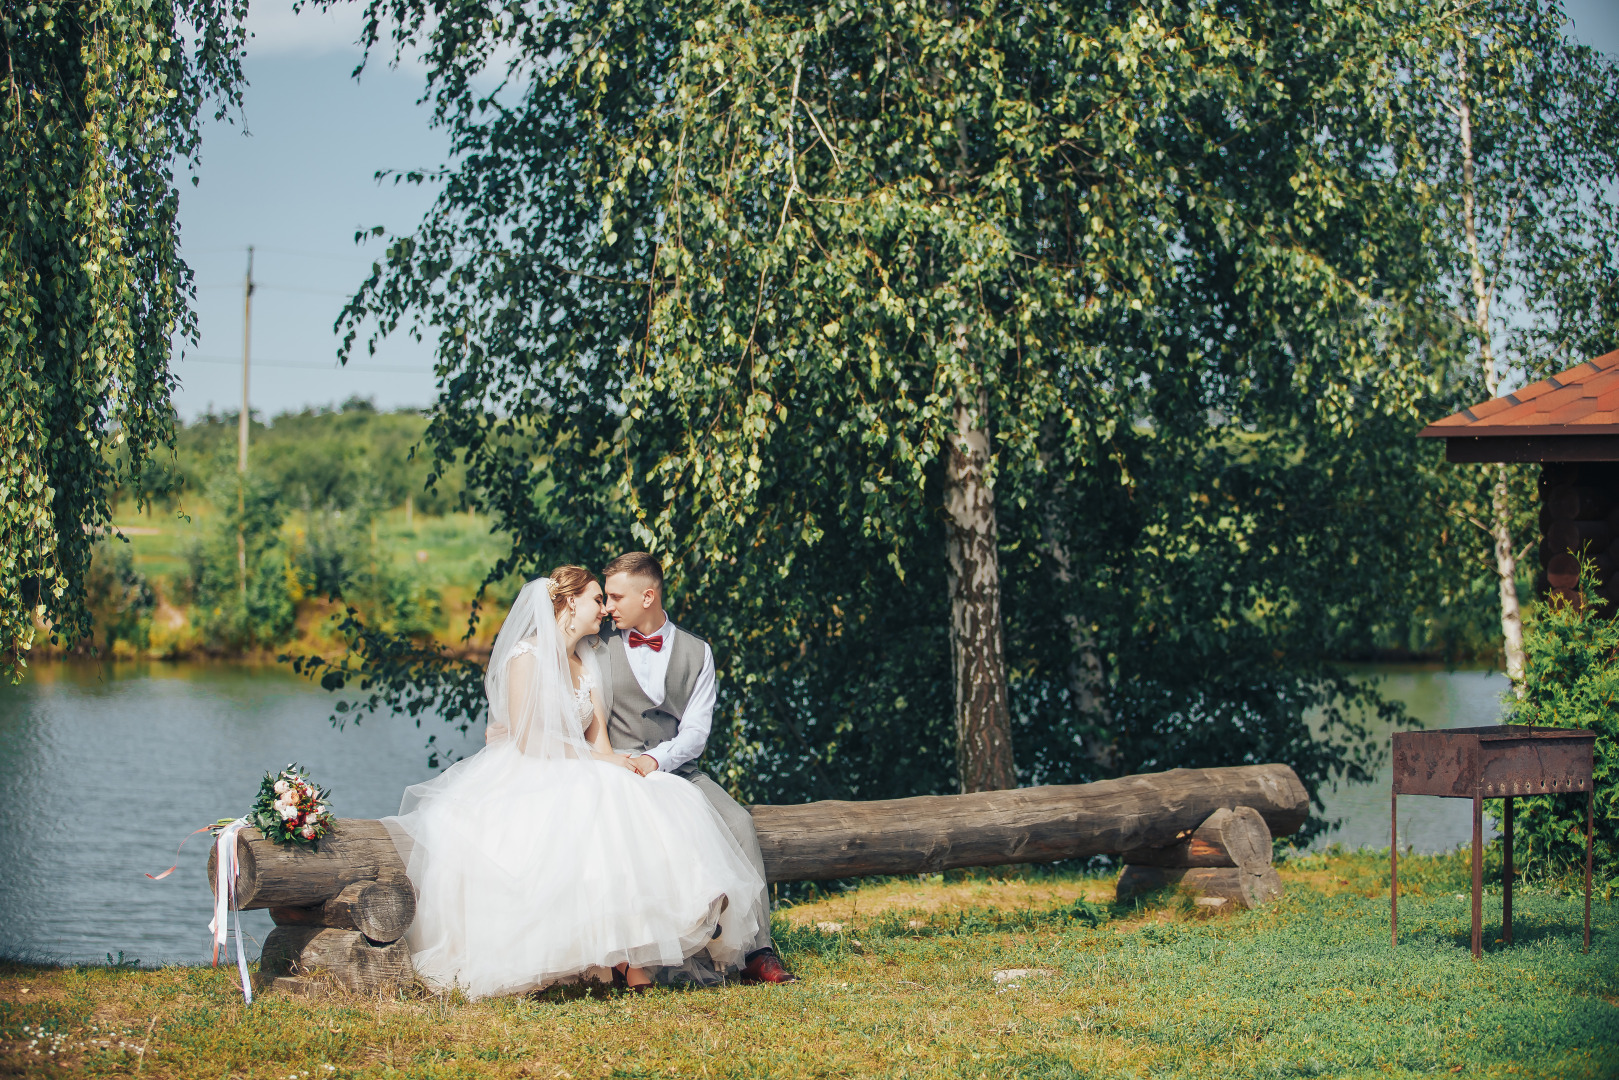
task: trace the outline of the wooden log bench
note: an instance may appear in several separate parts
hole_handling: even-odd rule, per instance
[[[1251,907],[1281,892],[1270,862],[1270,837],[1297,832],[1308,815],[1308,795],[1291,767],[1269,764],[1142,774],[1081,785],[1057,785],[963,795],[752,806],[769,882],[930,873],[957,868],[1045,862],[1103,854],[1124,856],[1127,866],[1118,890],[1124,898],[1152,888],[1176,886]],[[362,993],[390,990],[412,979],[404,938],[416,906],[403,865],[380,821],[341,818],[316,850],[272,843],[251,827],[239,834],[237,896],[241,909],[269,909],[277,926],[265,941],[259,976],[261,986],[297,993],[333,988]]]

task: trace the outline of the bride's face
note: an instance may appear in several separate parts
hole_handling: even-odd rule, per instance
[[[566,627],[570,622],[574,623],[577,632],[588,634],[596,632],[603,617],[604,600],[601,588],[595,581],[591,581],[579,595],[571,599],[568,607],[564,607],[558,615],[559,625]]]

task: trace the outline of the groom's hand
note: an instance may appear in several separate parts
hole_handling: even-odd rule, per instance
[[[631,758],[631,764],[640,775],[644,777],[659,770],[659,765],[655,758],[648,755],[643,754]]]

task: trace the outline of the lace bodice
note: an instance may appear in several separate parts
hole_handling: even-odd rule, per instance
[[[579,684],[573,691],[578,720],[583,728],[588,727],[593,711],[593,705],[591,697],[592,692],[595,688],[594,681],[591,677],[590,673],[587,669],[581,671]]]
[[[579,676],[579,684],[572,690],[575,709],[575,718],[580,725],[581,729],[588,728],[593,711],[591,693],[597,687],[588,667],[581,669]],[[522,640],[513,648],[513,655],[521,653],[531,653],[535,651],[535,643],[531,640]]]

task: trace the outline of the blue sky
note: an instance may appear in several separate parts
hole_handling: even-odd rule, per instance
[[[331,13],[292,13],[290,0],[255,0],[251,7],[244,125],[209,124],[196,188],[185,182],[181,195],[182,249],[197,277],[200,342],[174,364],[181,382],[175,405],[188,422],[208,410],[234,410],[241,400],[242,294],[248,244],[255,245],[251,407],[263,415],[337,403],[353,395],[372,398],[382,408],[428,405],[434,395],[431,350],[400,335],[383,341],[375,356],[358,355],[345,369],[336,365],[333,323],[345,299],[368,271],[376,247],[356,247],[354,233],[380,224],[392,232],[410,230],[432,202],[429,189],[374,181],[378,170],[432,167],[442,163],[446,142],[428,126],[428,110],[416,104],[423,88],[420,71],[373,64],[357,82],[350,75],[358,59],[359,4]],[[1619,0],[1568,0],[1576,38],[1611,53],[1619,53]]]
[[[354,394],[375,399],[380,408],[428,404],[433,396],[431,351],[403,336],[383,342],[375,356],[359,356],[344,369],[336,364],[333,323],[350,291],[364,278],[379,244],[355,246],[354,232],[380,224],[392,231],[410,230],[431,203],[430,190],[374,181],[377,170],[435,166],[443,161],[445,140],[428,126],[428,110],[415,104],[422,90],[421,73],[374,63],[357,82],[350,76],[358,58],[358,5],[339,16],[291,12],[291,0],[258,0],[251,7],[244,114],[233,124],[210,123],[205,132],[197,186],[181,184],[181,250],[196,274],[200,341],[174,364],[181,383],[175,402],[183,418],[237,408],[241,399],[243,288],[248,244],[255,246],[251,394],[253,409],[266,415],[338,402]]]

